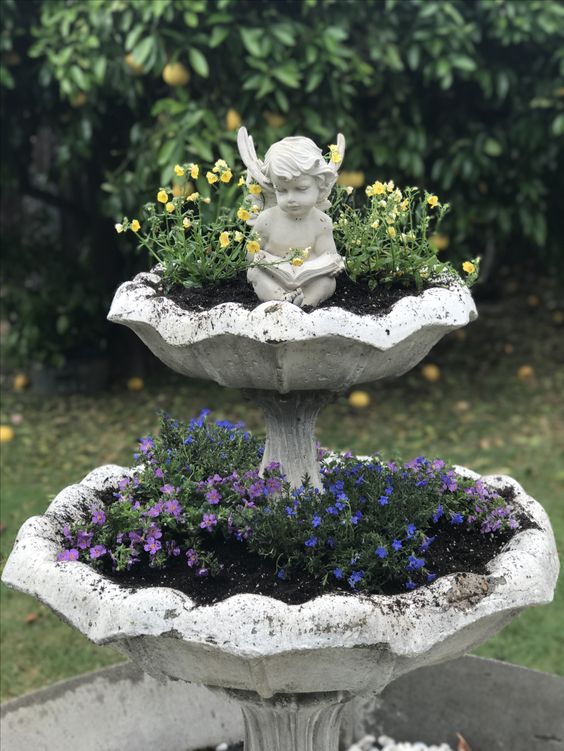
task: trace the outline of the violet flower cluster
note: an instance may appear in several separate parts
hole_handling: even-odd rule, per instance
[[[221,559],[222,544],[241,545],[241,554],[261,555],[279,581],[294,581],[302,577],[319,579],[323,586],[375,593],[384,592],[388,584],[400,582],[408,590],[432,581],[438,576],[432,565],[432,547],[439,536],[466,529],[492,536],[518,527],[508,502],[482,482],[463,479],[442,460],[419,457],[408,462],[386,461],[377,456],[359,460],[349,453],[338,456],[320,451],[323,490],[314,489],[306,483],[296,490],[290,487],[276,462],[268,465],[260,477],[258,468],[265,447],[240,424],[210,420],[208,409],[187,424],[163,416],[159,436],[140,439],[136,466],[121,480],[110,498],[101,499],[82,522],[61,529],[65,548],[57,555],[60,561],[85,561],[104,570],[124,574],[139,567],[159,568],[176,564],[184,567],[187,575],[203,579],[220,575],[224,566]]]

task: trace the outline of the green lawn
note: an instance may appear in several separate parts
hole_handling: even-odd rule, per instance
[[[441,379],[435,383],[424,381],[419,368],[396,381],[366,387],[373,399],[369,408],[354,410],[343,396],[323,411],[318,424],[318,435],[323,445],[362,453],[376,451],[408,458],[418,454],[439,456],[482,472],[510,473],[545,506],[551,518],[560,549],[564,544],[564,373],[563,328],[547,306],[526,307],[515,296],[500,312],[495,306],[482,310],[480,321],[468,328],[466,336],[455,333],[446,338],[426,359],[441,368]],[[63,487],[79,480],[95,466],[111,462],[128,464],[137,438],[156,428],[159,408],[183,419],[194,415],[203,407],[210,407],[219,416],[245,420],[252,430],[262,431],[261,413],[237,393],[208,384],[169,376],[135,394],[119,386],[100,397],[46,398],[4,390],[1,423],[19,422],[14,440],[2,446],[2,533],[0,539],[3,560],[9,552],[20,524],[30,515],[42,512],[51,498]],[[35,600],[1,587],[2,699],[7,699],[75,674],[109,664],[121,658],[107,648],[97,647],[59,620]],[[564,675],[564,588],[562,584],[552,605],[527,612],[479,650],[480,654]],[[532,366],[535,375],[523,380],[516,375],[522,365]]]

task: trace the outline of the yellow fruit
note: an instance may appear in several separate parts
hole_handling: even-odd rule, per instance
[[[518,369],[517,374],[518,378],[522,380],[529,380],[533,378],[535,374],[533,367],[529,365],[523,365]]]
[[[70,103],[73,108],[79,108],[83,106],[87,101],[87,96],[84,92],[80,92],[70,100]]]
[[[441,375],[439,367],[435,364],[430,363],[423,366],[421,370],[422,375],[424,379],[430,382],[436,382],[440,380]]]
[[[190,72],[186,69],[182,63],[177,62],[175,63],[169,63],[164,67],[162,75],[164,81],[171,86],[184,86],[190,81]]]
[[[226,115],[226,127],[228,131],[232,131],[237,130],[241,126],[242,120],[241,116],[234,108],[230,108]]]
[[[446,250],[449,246],[450,239],[448,235],[440,234],[433,234],[430,239],[432,243],[438,251]]]
[[[141,64],[137,63],[132,53],[130,53],[125,56],[124,60],[126,64],[132,72],[136,75],[142,75],[145,71]]]
[[[15,375],[12,383],[14,390],[18,391],[22,391],[26,389],[29,385],[29,379],[27,375],[23,373],[18,373],[20,374]]]
[[[362,187],[365,183],[365,174],[361,171],[342,171],[339,176],[337,181],[339,185],[348,186],[355,188]]]
[[[264,117],[270,127],[275,128],[280,128],[285,124],[286,120],[283,116],[277,113],[269,112],[265,112]]]
[[[127,382],[127,387],[129,391],[136,392],[143,390],[144,386],[144,382],[142,378],[138,377],[131,377]]]
[[[352,407],[361,409],[369,406],[371,401],[370,395],[367,392],[358,390],[351,392],[348,398],[348,402]]]
[[[12,427],[8,425],[0,425],[0,443],[6,443],[12,441],[15,435],[15,433]]]

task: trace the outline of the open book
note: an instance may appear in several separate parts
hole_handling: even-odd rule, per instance
[[[289,262],[285,262],[281,264],[269,266],[268,264],[263,265],[257,264],[261,271],[265,272],[280,282],[281,286],[289,290],[293,290],[315,278],[329,275],[342,269],[343,265],[341,257],[333,254],[330,255],[326,254],[310,260],[305,260],[302,266],[294,266]]]

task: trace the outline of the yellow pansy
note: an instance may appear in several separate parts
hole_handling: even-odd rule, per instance
[[[469,261],[465,261],[462,265],[463,270],[467,273],[470,274],[475,272],[476,271],[476,267],[473,263]]]
[[[185,229],[189,229],[191,226],[191,222],[186,216],[183,220],[183,226]]]
[[[180,165],[176,164],[174,168],[174,173],[175,171],[176,176],[180,177],[184,175],[186,173],[185,172],[184,168]]]
[[[222,249],[227,247],[230,243],[230,233],[226,231],[224,231],[220,234],[219,238],[219,242],[220,246]]]
[[[245,184],[245,178],[242,176],[241,176],[238,181],[237,185],[239,186],[237,187],[243,187]]]
[[[390,193],[394,191],[394,182],[390,180],[386,185],[386,190]]]
[[[199,198],[199,193],[197,192],[195,192],[187,196],[186,200],[189,201],[194,202],[198,200]]]
[[[157,197],[157,201],[162,203],[166,203],[168,200],[168,192],[162,189],[158,192]]]
[[[380,227],[380,222],[379,220],[375,220],[370,226],[374,229],[378,229],[379,225]]]
[[[212,172],[217,173],[224,170],[229,168],[225,160],[221,159],[218,159],[215,163]]]
[[[256,196],[261,194],[262,193],[262,189],[260,185],[254,183],[248,186],[249,193]]]
[[[219,179],[217,175],[210,171],[209,170],[206,174],[206,178],[209,184],[212,184],[216,183]]]
[[[124,231],[124,227],[122,223],[117,223],[114,225],[117,233],[121,233]]]
[[[190,167],[190,175],[192,179],[198,179],[199,175],[199,165],[192,163]]]
[[[393,238],[395,237],[397,233],[395,228],[391,226],[387,228],[387,235],[388,233],[389,237]]]
[[[338,164],[342,161],[342,157],[340,153],[336,144],[332,144],[329,146],[330,154],[330,159],[332,163]]]
[[[254,254],[260,251],[261,247],[259,242],[255,240],[254,240],[247,242],[246,248],[247,252],[251,254]]]
[[[237,217],[243,221],[247,221],[251,216],[250,212],[242,206],[238,209],[237,213]]]
[[[133,219],[131,223],[130,228],[135,233],[139,231],[141,227],[140,223],[137,219]]]
[[[165,209],[168,213],[172,213],[174,211],[175,207],[174,203],[169,201],[165,205]]]
[[[372,187],[373,189],[373,195],[381,195],[385,193],[386,191],[386,187],[383,183],[379,181],[375,181],[375,182]]]
[[[221,174],[220,180],[224,183],[228,183],[232,178],[232,171],[229,169],[224,170]]]
[[[365,192],[368,197],[372,197],[374,194],[374,189],[373,185],[370,185],[366,187]]]
[[[435,195],[429,195],[427,199],[427,201],[428,205],[432,208],[434,208],[438,205],[439,201],[438,197]]]
[[[402,211],[406,211],[408,208],[409,204],[408,199],[406,199],[401,202],[400,207]]]
[[[234,235],[234,238],[237,243],[241,242],[244,238],[244,234],[242,232],[238,231],[236,231]]]
[[[294,257],[291,261],[292,266],[298,267],[302,265],[303,265],[304,262],[303,258],[297,257],[295,259]]]

